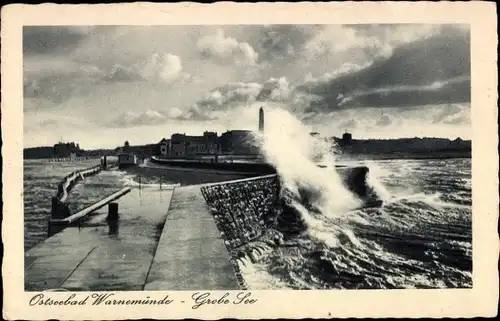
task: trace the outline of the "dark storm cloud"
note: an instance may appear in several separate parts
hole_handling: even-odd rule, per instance
[[[394,49],[393,53],[389,58],[377,61],[368,67],[353,73],[346,74],[327,81],[307,83],[297,88],[301,91],[314,95],[318,98],[310,104],[309,110],[328,110],[340,108],[371,106],[409,106],[470,101],[470,34],[468,30],[459,29],[451,27],[443,27],[440,33],[434,36],[403,45]],[[433,88],[433,84],[440,84]]]
[[[37,72],[31,71],[24,71],[23,88],[23,97],[28,98],[43,99],[51,102],[55,104],[61,103],[67,100],[77,91],[81,94],[86,93],[90,90],[90,85],[97,84],[103,81],[104,73],[96,68],[88,68],[81,66],[76,67],[71,65],[67,69],[54,71],[50,69]]]
[[[125,82],[141,80],[141,76],[137,69],[116,65],[111,68],[100,69],[96,66],[85,62],[76,62],[73,58],[72,53],[83,45],[87,39],[116,28],[111,26],[28,26],[23,28],[23,67],[24,75],[23,94],[25,98],[43,100],[51,107],[66,101],[77,92],[81,94],[88,93],[91,85],[107,82]]]
[[[23,28],[23,53],[28,55],[33,54],[50,54],[56,52],[68,52],[72,50],[88,36],[86,29],[77,27],[49,26],[27,26]]]
[[[26,98],[43,99],[52,105],[56,105],[65,102],[77,92],[81,95],[90,93],[93,85],[98,85],[108,83],[119,83],[140,81],[144,81],[143,77],[135,68],[116,65],[107,70],[100,70],[93,66],[75,65],[71,64],[55,71],[51,69],[36,72],[34,71],[25,71],[23,83],[23,96]]]
[[[452,102],[465,102],[470,101],[470,80],[468,78],[458,82],[454,82],[444,85],[440,88],[435,90],[427,90],[427,88],[409,90],[407,91],[393,91],[378,93],[371,93],[356,97],[351,101],[346,104],[346,106],[363,106],[386,107],[400,107],[420,105],[441,104]]]

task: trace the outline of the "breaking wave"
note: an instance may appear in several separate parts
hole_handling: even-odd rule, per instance
[[[344,186],[334,167],[336,160],[328,143],[309,135],[310,129],[285,110],[266,110],[266,132],[257,137],[267,160],[277,168],[281,184],[281,196],[289,208],[281,214],[280,224],[277,228],[284,236],[285,243],[262,256],[255,266],[242,265],[242,272],[247,274],[249,288],[268,288],[279,285],[297,289],[338,288],[350,289],[371,288],[427,288],[472,287],[472,246],[470,164],[470,159],[426,160],[403,160],[352,162],[351,165],[364,165],[370,168],[367,182],[384,202],[379,208],[360,208],[362,202]],[[318,163],[325,164],[326,168],[317,167]]]

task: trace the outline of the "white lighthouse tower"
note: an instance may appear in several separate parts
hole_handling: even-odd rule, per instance
[[[263,132],[264,130],[264,111],[262,106],[259,110],[259,132]]]

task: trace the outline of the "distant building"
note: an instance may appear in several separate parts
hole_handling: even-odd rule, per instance
[[[255,141],[255,136],[253,131],[245,130],[232,130],[224,133],[219,137],[217,132],[205,131],[202,136],[190,136],[183,133],[176,133],[171,136],[170,140],[164,139],[159,143],[159,153],[164,157],[180,158],[204,155],[217,155],[222,154],[245,155],[255,155],[259,154],[259,149]],[[259,130],[264,131],[264,112],[262,106],[259,111]]]
[[[162,139],[162,141],[160,141],[160,155],[165,157],[170,155],[169,154],[171,149],[171,140],[169,139]]]
[[[167,146],[166,142],[170,140],[167,140],[169,139],[163,138],[158,143],[154,145],[153,150],[153,155],[158,156],[163,155],[163,149]]]
[[[159,143],[155,143],[157,144],[136,145],[124,144],[124,146],[117,147],[114,151],[114,156],[119,156],[119,154],[132,154],[141,159],[149,158],[154,155],[160,155],[160,148]]]
[[[162,155],[169,157],[180,157],[200,155],[216,155],[219,151],[218,137],[216,132],[211,132],[205,131],[202,136],[191,136],[177,133],[172,135],[170,140],[165,142],[162,147]]]
[[[259,110],[259,132],[263,132],[264,130],[264,124],[265,126],[264,119],[264,111],[262,106]]]
[[[246,130],[234,130],[223,133],[219,139],[220,144],[222,153],[231,154],[241,155],[248,154],[258,154],[259,150],[255,141],[254,135],[252,131]]]
[[[345,132],[342,137],[342,145],[344,146],[348,146],[352,145],[352,134],[347,132]]]
[[[138,165],[139,163],[139,161],[138,156],[132,153],[120,153],[118,156],[118,165],[120,169],[128,167]]]
[[[187,155],[213,155],[218,153],[218,138],[217,133],[213,132],[207,132],[207,131],[203,133],[203,136],[188,136],[188,139],[186,141],[186,145]]]
[[[168,156],[173,157],[181,156],[185,156],[186,154],[186,142],[185,144],[186,135],[184,134],[174,134],[171,136],[170,143],[170,149],[168,152]]]

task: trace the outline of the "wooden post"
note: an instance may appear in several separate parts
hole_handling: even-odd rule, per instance
[[[52,201],[51,218],[56,219],[62,219],[70,216],[71,214],[68,205],[62,202],[56,197],[52,197]]]
[[[62,231],[65,227],[65,225],[56,223],[52,223],[49,219],[48,227],[47,236],[50,237]]]
[[[108,206],[108,214],[107,219],[110,220],[118,220],[119,216],[118,211],[118,203],[109,203]]]
[[[53,218],[59,217],[58,212],[58,199],[56,197],[52,197],[52,201],[51,216]]]

